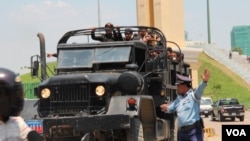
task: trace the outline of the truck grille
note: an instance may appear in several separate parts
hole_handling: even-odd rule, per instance
[[[50,101],[53,103],[54,102],[88,102],[89,100],[89,95],[86,88],[83,86],[56,86],[52,88],[52,94],[53,94]]]
[[[51,97],[47,99],[44,99],[40,101],[39,110],[42,116],[53,115],[75,115],[75,114],[80,112],[81,111],[86,111],[86,109],[90,107],[91,103],[90,105],[91,94],[88,90],[86,86],[80,85],[67,85],[55,86],[55,85],[50,87],[51,93]]]

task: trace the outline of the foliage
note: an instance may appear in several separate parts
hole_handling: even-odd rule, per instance
[[[243,53],[242,49],[238,47],[236,47],[232,48],[233,53],[234,52],[238,52],[240,56],[241,55],[243,54]]]
[[[31,73],[26,73],[28,74],[21,75],[21,78],[22,82],[26,83],[39,82],[40,82],[40,78],[38,77],[31,78],[33,77],[31,77]],[[55,70],[56,64],[56,62],[51,62],[47,63],[47,75],[48,77],[53,75],[54,71],[52,70]],[[41,76],[41,69],[39,69],[39,73],[38,76]]]

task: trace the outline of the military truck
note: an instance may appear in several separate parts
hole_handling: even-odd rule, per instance
[[[91,38],[91,34],[97,36],[103,35],[107,29],[100,27],[96,28],[94,34],[92,29],[87,29],[73,30],[66,33],[59,39],[57,46],[57,52],[55,56],[57,57],[56,66],[54,69],[55,74],[50,77],[46,71],[47,64],[46,62],[45,39],[43,33],[38,33],[38,37],[40,41],[40,55],[35,55],[31,57],[31,71],[32,77],[40,77],[41,83],[33,90],[38,99],[37,104],[37,117],[33,119],[27,120],[28,123],[33,121],[41,123],[39,131],[46,141],[58,140],[106,141],[175,141],[177,137],[176,132],[175,118],[176,114],[166,114],[161,111],[160,105],[164,103],[170,103],[176,98],[176,87],[175,85],[176,73],[191,76],[191,70],[189,64],[185,63],[183,59],[177,60],[172,59],[166,56],[167,43],[176,47],[180,55],[182,55],[180,47],[175,42],[167,41],[163,33],[158,29],[154,27],[140,26],[121,26],[118,28],[113,28],[113,33],[123,35],[126,28],[132,29],[134,34],[141,28],[146,28],[147,32],[153,34],[153,37],[162,39],[160,41],[152,40],[155,46],[149,46],[144,42],[140,40],[132,40],[128,41],[116,40],[106,42],[96,41]],[[156,52],[157,55],[151,56],[152,52]]]

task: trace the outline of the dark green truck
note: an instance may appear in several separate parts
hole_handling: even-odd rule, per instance
[[[64,34],[58,42],[57,49],[57,64],[54,76],[48,76],[46,70],[46,58],[45,43],[43,34],[39,33],[38,36],[40,40],[40,55],[31,57],[32,77],[41,77],[41,83],[34,90],[36,96],[38,97],[36,118],[26,120],[29,125],[33,123],[39,124],[39,131],[46,140],[60,140],[105,141],[176,141],[175,114],[166,114],[161,111],[159,106],[165,102],[170,102],[174,100],[176,96],[176,88],[175,83],[176,77],[176,73],[180,73],[184,75],[191,76],[191,70],[189,64],[183,62],[183,59],[179,60],[174,60],[166,56],[167,41],[164,35],[159,29],[152,27],[144,27],[149,32],[161,39],[160,46],[153,48],[148,46],[146,43],[139,40],[100,42],[91,40],[91,29],[83,29],[70,31]],[[95,29],[96,35],[104,34],[105,28],[101,27]],[[127,27],[119,26],[119,32],[123,35]],[[138,32],[139,26],[129,26],[135,33]],[[151,57],[152,51],[156,51],[158,56]],[[178,47],[181,55],[181,50],[175,42],[168,42]],[[76,37],[77,41],[71,40]],[[118,32],[116,28],[112,29]]]

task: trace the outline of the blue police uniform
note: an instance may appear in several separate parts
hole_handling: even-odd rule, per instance
[[[193,91],[192,87],[183,95],[178,95],[178,96],[168,107],[168,113],[172,113],[176,111],[177,112],[178,126],[179,129],[178,134],[178,140],[181,141],[185,140],[190,141],[198,141],[203,140],[203,134],[202,127],[200,121],[200,100],[207,83],[203,82],[201,82],[197,88]],[[188,77],[176,76],[182,81],[187,82],[191,82],[191,79],[187,78]]]

